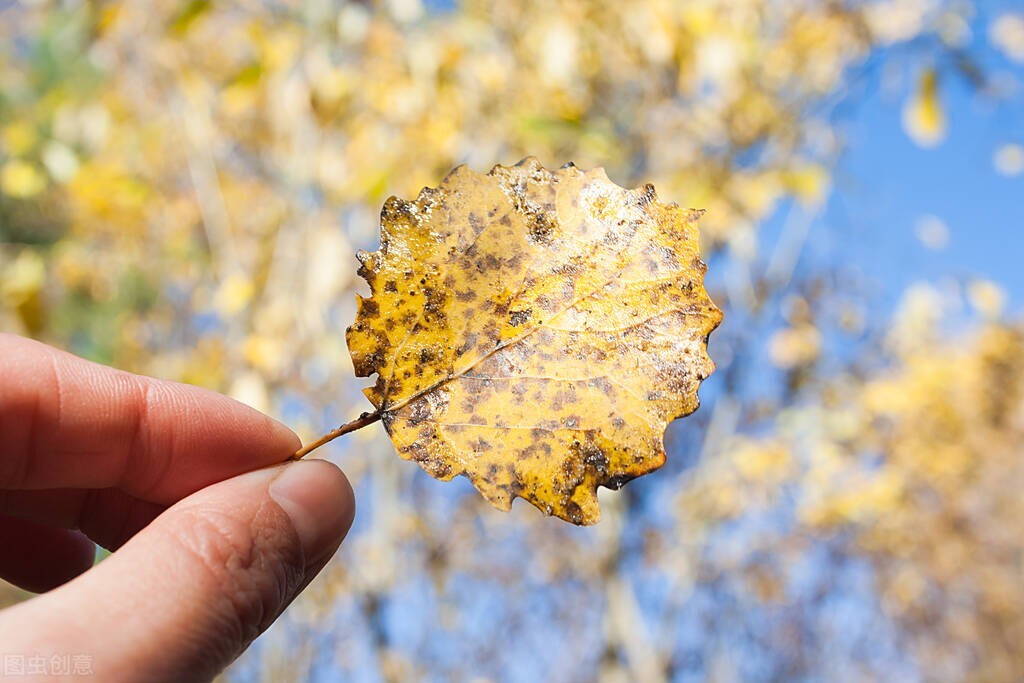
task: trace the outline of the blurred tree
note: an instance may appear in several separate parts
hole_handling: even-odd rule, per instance
[[[912,292],[891,330],[892,365],[862,378],[839,377],[822,389],[819,402],[796,405],[781,412],[767,438],[735,438],[731,447],[707,458],[678,498],[691,533],[700,528],[703,534],[742,517],[781,513],[784,536],[768,535],[741,553],[735,568],[771,600],[786,604],[795,563],[786,559],[806,552],[806,539],[825,539],[836,552],[868,558],[875,570],[882,608],[900,624],[899,646],[921,665],[924,678],[932,680],[1016,681],[1024,670],[1024,658],[1018,646],[1024,627],[1024,589],[1021,487],[1024,483],[1024,329],[992,323],[968,338],[946,338],[927,309],[931,302]]]
[[[354,316],[354,248],[374,246],[379,205],[391,193],[409,197],[460,162],[482,169],[533,154],[548,165],[604,166],[619,183],[655,182],[661,196],[710,210],[701,224],[726,321],[711,351],[720,364],[707,408],[668,436],[672,460],[663,473],[601,501],[607,517],[595,530],[569,529],[519,507],[508,517],[486,510],[466,486],[443,487],[394,457],[386,440],[366,431],[354,434],[342,461],[359,489],[360,515],[346,548],[304,600],[233,671],[233,676],[284,680],[335,674],[356,680],[471,679],[576,681],[835,678],[1020,679],[1022,542],[1020,518],[1021,334],[996,316],[998,293],[977,284],[972,291],[992,320],[977,337],[954,343],[942,340],[926,292],[914,290],[888,336],[871,332],[886,321],[863,321],[861,294],[833,270],[800,263],[806,230],[828,198],[852,85],[872,77],[881,61],[903,60],[920,76],[907,91],[904,124],[915,142],[932,145],[945,134],[942,79],[962,78],[986,98],[1001,96],[967,49],[974,9],[969,2],[764,0],[493,2],[476,0],[428,9],[418,0],[363,2],[44,2],[0,5],[0,328],[27,333],[119,367],[211,386],[277,415],[310,436],[364,409],[340,332]],[[987,38],[1015,60],[1022,46],[1019,17],[1007,14]],[[785,214],[782,238],[767,252],[757,233],[768,218]]]

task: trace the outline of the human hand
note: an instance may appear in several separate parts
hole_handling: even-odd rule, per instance
[[[0,577],[42,595],[0,612],[0,653],[39,657],[85,655],[99,680],[202,680],[212,678],[262,632],[325,565],[349,529],[355,509],[350,484],[338,468],[322,459],[281,464],[301,443],[285,426],[224,396],[195,387],[133,375],[86,361],[30,340],[0,333]],[[94,542],[116,552],[93,569]]]

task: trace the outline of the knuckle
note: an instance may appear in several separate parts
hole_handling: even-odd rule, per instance
[[[210,614],[221,623],[218,632],[224,634],[229,646],[238,649],[243,648],[270,625],[297,592],[304,576],[301,553],[293,537],[295,533],[282,513],[275,514],[270,506],[262,506],[250,520],[230,511],[205,508],[185,511],[186,517],[175,531],[176,541],[196,575],[195,580],[206,584]]]

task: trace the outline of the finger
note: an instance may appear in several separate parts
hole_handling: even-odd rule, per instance
[[[65,586],[0,613],[0,640],[8,651],[49,654],[57,652],[92,652],[95,673],[104,680],[130,679],[142,670],[167,681],[210,679],[245,648],[269,624],[328,561],[351,524],[354,506],[351,488],[341,471],[326,461],[303,461],[252,472],[211,486],[174,505],[104,562]]]
[[[7,515],[49,526],[81,531],[94,542],[108,550],[115,550],[164,511],[166,506],[138,499],[118,489],[45,489],[41,490],[0,490],[0,515]]]
[[[87,538],[78,532],[44,526],[28,521],[0,515],[0,577],[26,590],[37,592],[48,591],[69,581],[92,567],[95,555],[95,545]]]
[[[0,333],[0,488],[15,489],[120,487],[137,498],[168,504],[209,484],[254,468],[283,461],[301,445],[291,430],[259,412],[209,390],[130,374],[95,364],[28,339]]]

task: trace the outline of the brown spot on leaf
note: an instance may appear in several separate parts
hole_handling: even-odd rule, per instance
[[[509,324],[514,327],[518,327],[528,322],[532,313],[532,309],[525,309],[527,310],[516,311],[512,311],[509,316]]]
[[[546,245],[550,243],[554,229],[554,224],[552,219],[545,213],[537,213],[531,216],[532,219],[529,224],[529,238],[535,243],[541,245]]]

